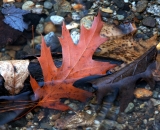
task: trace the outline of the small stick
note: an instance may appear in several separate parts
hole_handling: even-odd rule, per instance
[[[34,45],[34,26],[32,24],[32,41],[33,49],[33,53],[35,56]]]

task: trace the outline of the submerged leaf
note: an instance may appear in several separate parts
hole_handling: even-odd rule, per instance
[[[29,13],[28,11],[22,10],[19,8],[17,8],[13,5],[7,5],[5,6],[4,4],[4,9],[3,7],[1,12],[5,15],[5,19],[3,21],[7,24],[13,28],[22,32],[23,32],[23,30],[28,28],[28,23],[25,23],[23,20],[22,14],[23,15]]]
[[[92,94],[86,91],[73,87],[73,83],[77,80],[84,77],[94,75],[101,75],[106,73],[106,71],[116,66],[107,62],[102,62],[93,60],[92,57],[93,54],[99,45],[106,41],[107,39],[103,37],[100,37],[100,32],[103,25],[103,23],[100,18],[100,13],[94,20],[92,27],[88,30],[82,26],[81,29],[80,41],[79,41],[78,45],[75,45],[72,40],[70,34],[65,25],[62,26],[62,37],[59,38],[62,47],[62,51],[63,57],[62,66],[59,68],[56,67],[52,59],[51,53],[50,52],[50,48],[47,47],[45,43],[44,39],[42,39],[42,44],[41,55],[38,59],[42,68],[44,80],[45,83],[43,87],[40,87],[36,81],[31,76],[31,83],[36,99],[39,99],[38,107],[39,106],[56,109],[61,110],[65,110],[69,109],[69,107],[61,103],[60,100],[62,98],[69,98],[81,101],[85,101],[87,98],[92,96]]]

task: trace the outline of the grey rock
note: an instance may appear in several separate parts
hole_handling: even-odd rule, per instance
[[[151,100],[154,106],[160,105],[160,100],[157,100],[153,98],[149,99]]]
[[[50,125],[48,124],[50,123],[42,123],[44,122],[40,123],[40,127],[43,129],[52,130],[52,126]]]
[[[136,11],[138,12],[142,12],[146,9],[148,1],[144,0],[139,1],[137,2]]]
[[[77,21],[81,19],[81,17],[78,13],[74,12],[72,14],[72,19],[76,21]]]
[[[153,98],[158,98],[158,92],[157,91],[153,91]]]
[[[127,113],[128,113],[132,112],[134,108],[134,104],[131,102],[131,104],[130,102],[124,112]]]
[[[124,16],[122,15],[117,15],[117,19],[120,20],[124,20]]]
[[[52,51],[58,48],[60,45],[59,39],[57,37],[54,32],[52,32],[48,33],[48,34],[44,36],[44,39],[48,47],[49,45]]]
[[[145,18],[142,20],[143,25],[150,27],[155,27],[156,23],[156,19],[153,19],[155,18],[150,16]]]
[[[116,129],[120,130],[124,129],[123,125],[116,122],[117,121],[107,120],[108,119],[104,120],[99,129],[99,130],[103,130]]]
[[[125,4],[124,1],[125,0],[113,0],[113,1],[116,5],[118,8],[123,8]]]
[[[79,29],[72,29],[71,32],[71,37],[73,41],[74,44],[78,44],[80,38],[80,34]]]
[[[51,2],[47,1],[45,1],[44,4],[44,8],[49,9],[50,9],[54,6],[53,5]]]
[[[148,9],[147,7],[147,12],[155,15],[156,16],[160,16],[160,5],[151,5]]]
[[[156,0],[157,4],[160,4],[160,0]]]
[[[36,27],[36,33],[41,34],[43,33],[44,29],[44,25],[42,24],[38,24]]]
[[[61,25],[63,23],[64,19],[63,17],[56,15],[54,15],[50,17],[50,19],[53,23],[53,24],[57,25]]]

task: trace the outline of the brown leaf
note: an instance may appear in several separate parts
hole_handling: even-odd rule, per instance
[[[99,52],[94,54],[97,56],[109,57],[114,59],[121,60],[128,64],[132,62],[138,58],[150,49],[152,46],[157,45],[157,35],[155,35],[151,38],[145,41],[141,40],[139,41],[135,41],[132,34],[121,37],[122,38],[111,39],[100,45],[100,47],[98,47],[102,50]]]
[[[0,73],[3,77],[5,81],[4,85],[7,90],[8,90],[10,94],[14,95],[19,93],[22,89],[24,85],[23,84],[26,79],[29,75],[28,69],[29,61],[27,60],[11,60],[9,61],[0,61]]]

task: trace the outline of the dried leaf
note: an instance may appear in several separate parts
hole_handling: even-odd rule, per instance
[[[92,27],[88,30],[82,26],[81,29],[81,34],[79,43],[76,46],[73,42],[70,36],[70,34],[65,25],[62,26],[62,37],[59,38],[62,47],[62,51],[63,57],[62,66],[58,69],[53,62],[50,51],[50,48],[47,47],[43,38],[42,41],[41,57],[38,58],[39,61],[43,72],[44,81],[45,83],[43,87],[41,88],[35,80],[31,76],[31,80],[30,80],[36,99],[39,99],[39,102],[37,106],[39,106],[56,109],[61,110],[65,110],[69,109],[69,107],[64,105],[60,101],[61,98],[69,98],[82,101],[83,101],[87,100],[85,99],[92,96],[92,94],[86,91],[73,87],[73,83],[77,80],[84,77],[99,74],[105,74],[107,70],[111,69],[111,68],[115,67],[115,65],[105,62],[94,61],[92,58],[93,53],[94,53],[98,46],[107,40],[107,39],[99,36],[100,32],[103,25],[103,23],[100,18],[100,13],[94,20]]]
[[[11,60],[9,61],[0,61],[0,73],[3,77],[5,81],[4,85],[7,90],[8,90],[10,94],[14,95],[19,93],[22,89],[24,85],[23,84],[26,79],[29,75],[28,69],[29,61],[27,60]]]
[[[135,41],[132,34],[126,36],[124,36],[120,38],[113,39],[109,39],[111,40],[104,42],[106,43],[101,44],[99,48],[102,50],[94,55],[98,56],[109,57],[114,59],[121,60],[128,64],[132,62],[138,58],[150,49],[152,46],[157,45],[157,35],[155,35],[151,38],[145,41],[141,40],[139,41]]]

